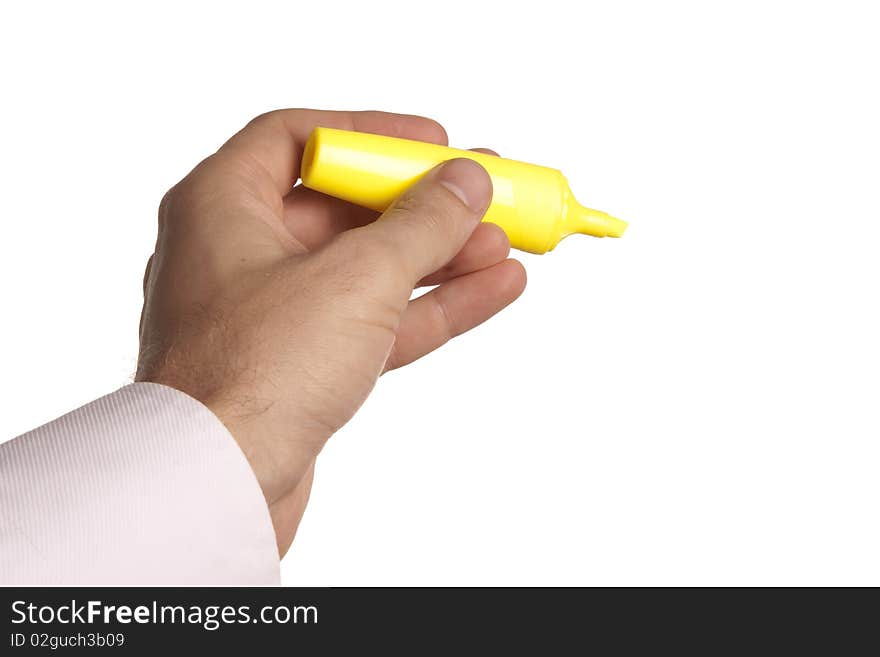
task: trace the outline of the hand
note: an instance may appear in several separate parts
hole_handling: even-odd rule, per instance
[[[453,160],[431,171],[381,216],[297,185],[301,154],[311,130],[318,125],[446,143],[445,130],[437,123],[420,117],[372,112],[282,110],[259,116],[166,193],[159,210],[158,240],[146,271],[137,379],[172,386],[205,403],[231,431],[253,468],[269,506],[281,555],[289,548],[308,499],[316,457],[327,439],[353,416],[383,372],[406,365],[491,317],[519,296],[525,285],[525,271],[516,260],[506,260],[510,243],[497,225],[479,222],[491,199],[491,181],[483,168],[468,159]],[[414,287],[439,285],[411,302]]]

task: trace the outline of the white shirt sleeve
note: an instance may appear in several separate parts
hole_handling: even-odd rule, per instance
[[[273,526],[259,484],[233,436],[207,407],[180,391],[159,384],[134,383],[0,446],[0,585],[277,585],[280,581],[280,567]]]

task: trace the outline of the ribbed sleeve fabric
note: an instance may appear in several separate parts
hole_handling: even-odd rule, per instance
[[[278,585],[280,569],[273,527],[260,487],[243,453],[226,428],[208,408],[180,391],[159,384],[133,383],[0,446],[0,585]]]

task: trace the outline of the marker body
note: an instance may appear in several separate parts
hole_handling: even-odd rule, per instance
[[[479,153],[415,141],[327,128],[316,128],[308,140],[303,157],[301,176],[304,186],[382,212],[404,191],[428,171],[442,162],[456,158],[468,158],[481,164],[491,176],[494,196],[483,220],[500,226],[507,234],[514,248],[539,254],[549,251],[565,236],[575,233],[619,237],[626,228],[626,223],[604,213],[581,206],[574,198],[562,173],[554,169]]]

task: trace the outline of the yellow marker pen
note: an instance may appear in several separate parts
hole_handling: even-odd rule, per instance
[[[301,171],[302,182],[307,187],[382,212],[405,190],[436,165],[453,158],[468,158],[481,164],[491,176],[494,197],[483,219],[500,226],[507,234],[514,248],[538,254],[551,250],[566,236],[579,233],[600,237],[621,237],[627,226],[626,222],[599,211],[584,207],[576,201],[563,174],[554,169],[479,153],[410,140],[320,127],[314,130],[305,147]]]

